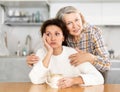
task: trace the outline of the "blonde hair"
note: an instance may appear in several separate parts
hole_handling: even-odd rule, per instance
[[[68,6],[61,8],[58,12],[57,11],[56,18],[63,21],[63,18],[65,14],[75,13],[79,13],[82,20],[82,24],[85,24],[86,22],[84,17],[81,13],[81,12],[77,10],[77,9],[72,6]]]

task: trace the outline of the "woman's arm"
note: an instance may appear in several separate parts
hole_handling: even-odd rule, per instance
[[[43,39],[44,45],[47,51],[47,53],[43,60],[43,65],[47,68],[48,68],[51,56],[53,53],[53,48],[47,43],[46,39],[47,35],[45,34],[43,34]]]
[[[84,85],[87,86],[92,85],[96,85],[103,84],[104,83],[104,79],[102,75],[91,63],[87,62],[81,64],[77,67],[80,72],[80,74],[79,74],[82,78],[84,82],[83,86]]]
[[[48,71],[48,68],[51,55],[48,51],[48,53],[46,53],[45,57],[44,54],[43,56],[44,52],[40,51],[36,54],[39,56],[44,57],[43,60],[41,57],[41,59],[38,63],[34,64],[34,65],[30,73],[29,74],[30,79],[32,83],[36,84],[40,84],[45,82],[46,80],[47,75]]]
[[[103,53],[101,52],[100,54],[103,56],[96,56],[90,53],[85,52],[80,50],[76,50],[79,52],[71,55],[70,54],[69,60],[70,58],[71,63],[70,61],[71,65],[78,66],[78,65],[83,63],[87,61],[88,63],[88,61],[96,67],[97,69],[98,70],[102,72],[103,72],[110,69],[110,65],[111,65],[109,61],[108,55],[106,55]]]
[[[39,50],[38,50],[36,54],[38,56],[44,57],[42,58],[41,59],[38,63],[34,64],[32,69],[29,74],[30,79],[32,83],[36,84],[40,84],[45,82],[46,80],[48,69],[49,68],[47,68],[43,65],[43,61],[42,60],[44,59],[45,55],[45,53],[43,49]]]
[[[104,83],[104,79],[102,75],[91,63],[87,62],[83,63],[76,67],[78,69],[79,73],[78,75],[80,76],[74,77],[66,77],[59,80],[59,84],[57,85],[61,88],[64,88],[73,86],[74,85],[88,86],[95,85],[99,85]]]
[[[42,57],[44,58],[40,60],[42,61],[40,61],[36,64],[35,65],[31,71],[29,75],[31,80],[34,84],[40,84],[45,82],[46,80],[48,69],[49,64],[51,56],[53,52],[53,50],[50,46],[46,41],[45,37],[43,35],[44,44],[47,50],[45,54],[45,51],[43,50],[39,51],[38,50],[37,55]]]
[[[108,51],[104,43],[103,36],[102,38],[101,30],[99,28],[93,27],[93,30],[91,36],[92,36],[92,40],[94,44],[94,49],[95,47],[94,52],[95,55],[93,56],[95,56],[93,64],[96,68],[102,72],[103,72],[110,69],[111,63],[110,65],[109,55]]]
[[[95,56],[90,53],[85,52],[76,48],[77,52],[77,53],[70,55],[69,57],[71,65],[78,66],[78,65],[83,63],[87,61],[88,62],[89,61],[92,65],[94,63],[95,57]]]

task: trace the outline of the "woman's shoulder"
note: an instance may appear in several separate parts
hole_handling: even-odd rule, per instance
[[[77,52],[74,48],[66,46],[63,46],[64,51],[68,52],[69,54],[71,52],[76,53]]]
[[[36,51],[36,55],[44,54],[46,52],[45,48],[40,48]]]
[[[74,48],[66,46],[63,46],[64,49],[69,50],[76,50]]]
[[[99,33],[100,35],[102,32],[101,28],[97,26],[93,25],[88,24],[90,23],[85,23],[87,24],[84,24],[83,28],[85,31],[83,32],[93,34]]]

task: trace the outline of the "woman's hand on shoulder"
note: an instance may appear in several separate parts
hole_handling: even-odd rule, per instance
[[[77,53],[70,55],[69,57],[71,65],[77,66],[82,63],[90,61],[88,62],[92,63],[94,62],[94,60],[95,56],[91,54],[81,50],[77,49],[76,48],[77,52]]]
[[[26,58],[26,59],[28,66],[31,66],[29,67],[33,66],[33,64],[37,63],[39,61],[39,57],[34,54],[30,54],[32,55],[28,55]]]

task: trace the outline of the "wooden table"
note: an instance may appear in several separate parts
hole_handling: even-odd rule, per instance
[[[18,82],[20,83],[14,82],[15,83],[10,82],[8,83],[0,83],[0,92],[120,92],[120,84],[109,84],[94,86],[85,87],[75,86],[69,88],[61,89],[56,89],[52,88],[45,84],[40,85],[36,85],[29,82]]]

